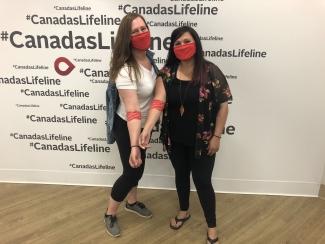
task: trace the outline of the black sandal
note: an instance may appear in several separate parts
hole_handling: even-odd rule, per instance
[[[217,236],[215,239],[211,239],[208,235],[207,233],[207,243],[209,244],[213,244],[217,243],[219,239],[218,238]]]
[[[171,222],[170,224],[170,228],[174,230],[176,230],[180,229],[187,220],[190,219],[191,215],[189,214],[187,217],[180,219],[176,216],[175,216],[174,220],[175,218],[175,222],[176,226],[173,226]],[[177,225],[179,224],[177,223],[181,223],[178,227]]]

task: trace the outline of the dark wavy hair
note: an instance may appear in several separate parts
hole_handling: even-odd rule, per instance
[[[201,41],[199,36],[197,32],[192,28],[188,26],[183,26],[174,30],[171,35],[171,41],[169,49],[165,66],[166,66],[172,69],[180,63],[180,60],[176,57],[174,52],[173,49],[175,41],[185,33],[188,32],[193,38],[196,44],[196,52],[194,56],[194,67],[193,74],[192,78],[194,83],[198,84],[205,85],[208,78],[208,65],[210,62],[204,59],[203,52]]]

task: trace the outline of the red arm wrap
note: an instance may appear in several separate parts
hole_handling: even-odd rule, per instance
[[[141,113],[139,111],[136,111],[132,112],[127,112],[127,121],[130,121],[134,119],[141,120]]]
[[[163,101],[155,99],[153,99],[151,103],[151,109],[156,109],[160,111],[163,111],[165,104]]]

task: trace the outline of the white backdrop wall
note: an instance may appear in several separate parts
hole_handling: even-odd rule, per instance
[[[172,30],[184,23],[192,25],[200,34],[207,59],[217,64],[227,76],[234,98],[222,142],[221,149],[217,156],[213,177],[213,183],[217,192],[230,192],[317,196],[324,166],[325,82],[324,63],[325,52],[324,15],[325,1],[319,0],[307,2],[303,0],[271,1],[262,0],[176,1],[113,1],[99,0],[91,1],[73,0],[33,1],[4,0],[1,7],[0,24],[0,49],[1,57],[0,84],[1,108],[0,145],[2,150],[0,165],[0,182],[28,182],[111,186],[120,173],[121,167],[116,145],[107,145],[105,141],[105,91],[108,79],[108,67],[111,47],[121,18],[128,12],[134,11],[143,14],[148,22],[153,38],[151,48],[156,54],[157,63],[161,67],[167,54],[168,38]],[[141,183],[141,187],[164,188],[174,188],[173,170],[157,139],[159,134],[155,132],[152,139],[153,147],[148,151],[145,174]]]

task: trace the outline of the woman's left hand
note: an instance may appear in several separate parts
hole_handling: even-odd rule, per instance
[[[132,146],[130,155],[129,160],[130,165],[132,168],[136,168],[140,167],[142,163],[141,156],[140,148],[138,147],[133,147]]]
[[[213,136],[212,137],[209,142],[208,149],[208,153],[206,153],[210,156],[211,156],[217,152],[219,151],[220,143],[220,138]]]

